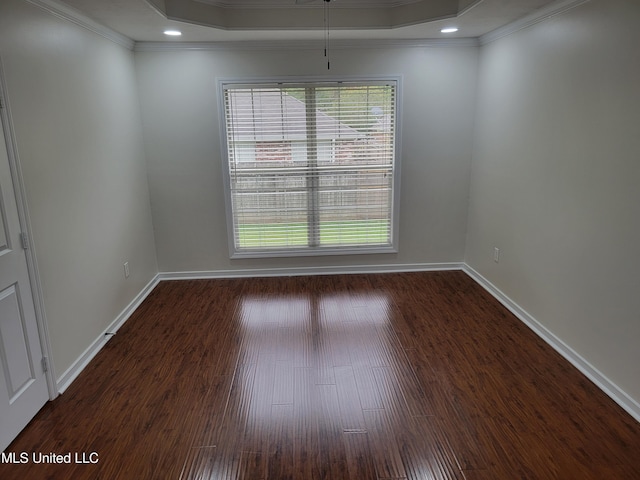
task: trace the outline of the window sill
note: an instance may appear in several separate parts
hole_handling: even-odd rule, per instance
[[[390,246],[334,247],[318,247],[314,248],[308,247],[284,249],[279,249],[243,250],[232,252],[230,256],[231,259],[266,258],[300,257],[319,256],[353,255],[372,254],[393,254],[398,253],[398,249],[392,245]]]

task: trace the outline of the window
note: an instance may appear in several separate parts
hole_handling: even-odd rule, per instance
[[[396,149],[396,113],[397,81],[248,84],[221,83],[225,118],[226,145],[225,174],[231,253],[232,257],[387,252],[395,251],[396,232],[394,208],[397,204],[398,189]]]

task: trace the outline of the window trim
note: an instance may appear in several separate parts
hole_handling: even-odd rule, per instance
[[[319,77],[315,76],[293,77],[221,78],[217,80],[218,86],[217,96],[220,127],[221,164],[224,192],[227,239],[230,259],[271,258],[345,255],[376,254],[398,254],[399,221],[401,192],[400,188],[401,168],[401,127],[402,83],[402,75],[372,75],[370,76],[359,76]],[[389,245],[335,246],[324,246],[296,248],[275,248],[238,251],[235,247],[234,226],[231,193],[231,180],[228,165],[228,150],[226,124],[225,91],[229,86],[238,87],[257,87],[264,85],[284,84],[289,85],[301,84],[344,83],[350,82],[368,82],[372,83],[393,82],[395,86],[395,127],[394,160],[392,168],[393,184],[390,231],[391,241]]]

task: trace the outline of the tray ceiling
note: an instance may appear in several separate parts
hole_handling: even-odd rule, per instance
[[[318,40],[323,38],[325,4],[323,0],[64,0],[63,4],[135,41],[166,41],[163,31],[167,28],[179,28],[183,34],[177,41],[200,42],[276,40]],[[454,24],[460,31],[447,37],[478,37],[555,2],[548,0],[333,0],[327,4],[332,39],[419,39],[442,38],[440,28]]]

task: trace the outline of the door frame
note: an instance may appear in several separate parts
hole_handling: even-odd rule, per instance
[[[56,376],[51,354],[52,350],[46,319],[43,296],[37,263],[27,202],[15,135],[11,115],[10,103],[8,97],[2,59],[0,56],[0,100],[1,104],[0,113],[0,130],[4,131],[4,135],[14,191],[21,231],[26,235],[28,247],[25,251],[28,275],[32,293],[39,339],[43,354],[46,359],[47,367],[45,374],[50,400],[55,399],[59,394],[56,381]]]

